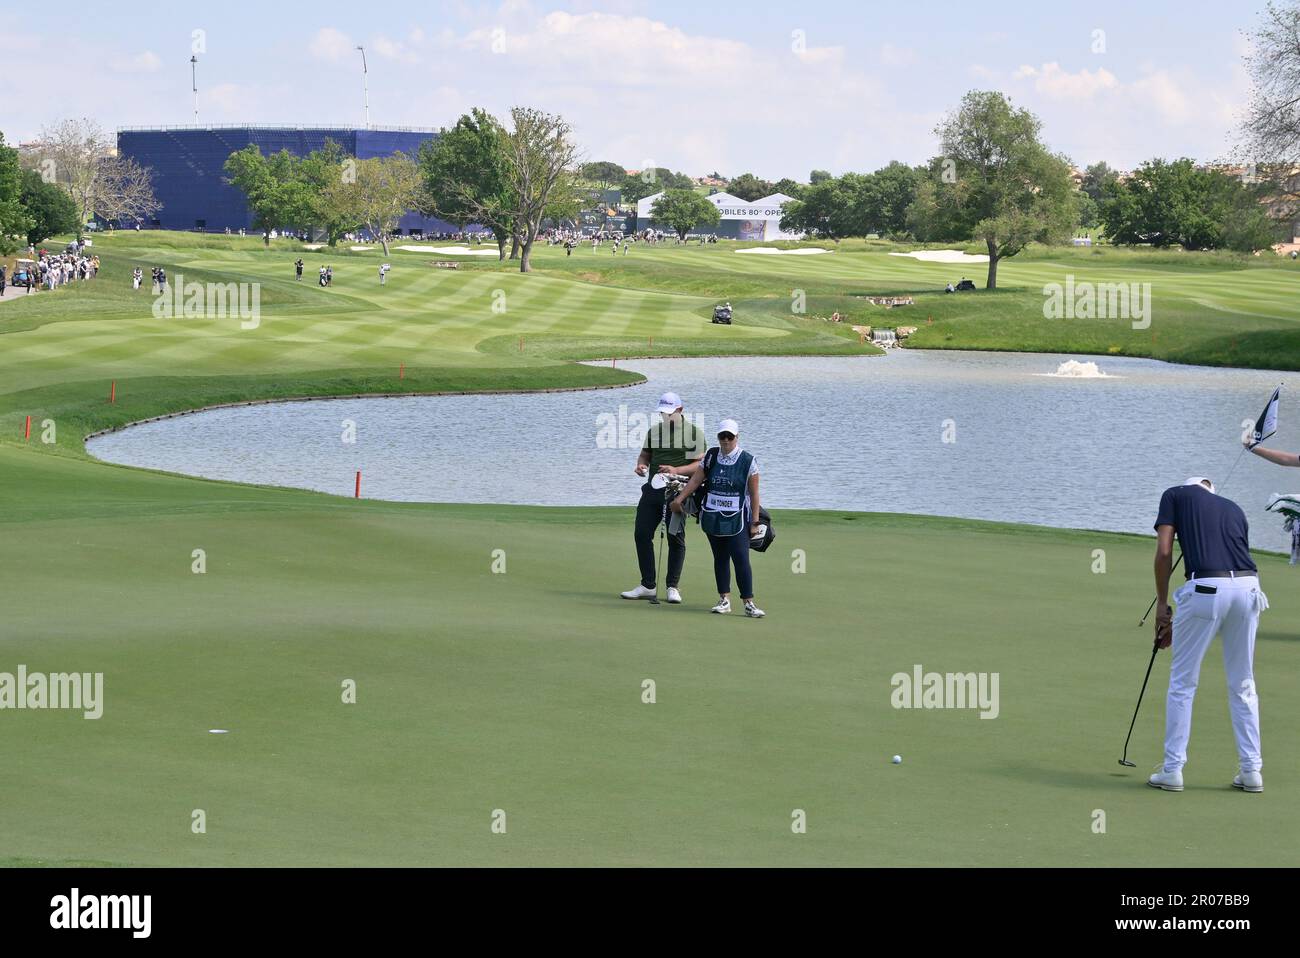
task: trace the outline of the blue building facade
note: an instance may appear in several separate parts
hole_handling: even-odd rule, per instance
[[[322,148],[331,139],[357,160],[385,156],[401,151],[414,159],[423,143],[436,138],[436,131],[417,129],[360,129],[352,127],[272,127],[250,125],[213,127],[123,128],[116,134],[119,153],[150,169],[155,194],[162,207],[149,225],[166,229],[217,232],[253,228],[253,218],[240,191],[226,181],[224,165],[230,154],[255,144],[265,156],[284,150],[300,156]],[[444,221],[411,212],[400,221],[399,233],[454,231],[456,227]]]

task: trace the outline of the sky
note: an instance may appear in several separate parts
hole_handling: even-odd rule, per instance
[[[0,33],[0,130],[9,144],[27,141],[66,116],[88,116],[106,129],[193,124],[190,57],[197,54],[199,124],[362,125],[365,120],[360,45],[366,49],[371,124],[442,128],[476,105],[503,117],[516,104],[559,113],[572,123],[586,160],[612,160],[632,170],[661,165],[696,176],[714,172],[806,181],[812,169],[867,172],[894,160],[919,164],[939,151],[933,127],[972,89],[998,89],[1043,120],[1043,141],[1081,166],[1100,160],[1126,170],[1153,156],[1225,159],[1250,88],[1242,60],[1264,0],[1151,0],[1078,4],[1043,2],[880,2],[636,0],[374,3],[335,0],[158,5],[119,0],[110,4],[77,4],[56,16],[9,19]]]

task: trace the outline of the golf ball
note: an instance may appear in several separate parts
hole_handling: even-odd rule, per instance
[[[892,763],[897,765],[902,763],[902,759],[900,755],[894,755],[892,759]]]

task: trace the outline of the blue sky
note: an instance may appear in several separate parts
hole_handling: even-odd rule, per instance
[[[969,89],[1000,89],[1042,117],[1047,144],[1081,164],[1103,159],[1123,169],[1154,156],[1223,157],[1249,89],[1241,58],[1264,2],[1225,2],[963,3],[700,2],[620,0],[553,2],[365,4],[324,0],[312,4],[231,2],[170,6],[128,2],[76,5],[56,15],[7,20],[0,35],[0,127],[9,143],[27,140],[66,115],[89,116],[108,128],[192,123],[189,61],[193,31],[201,31],[199,120],[203,123],[359,123],[363,120],[359,43],[367,49],[372,124],[446,126],[474,105],[501,114],[517,103],[561,113],[573,122],[588,159],[611,159],[633,169],[652,163],[698,175],[714,171],[806,179],[811,169],[872,170],[894,158],[918,163],[937,152],[932,127]]]

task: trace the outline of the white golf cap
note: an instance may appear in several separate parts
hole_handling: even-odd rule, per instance
[[[738,436],[739,432],[739,428],[737,422],[733,419],[723,419],[718,425],[715,434],[720,434],[724,432],[730,433],[734,436]]]
[[[1212,493],[1216,490],[1213,483],[1208,477],[1192,476],[1185,480],[1185,485],[1205,485]]]
[[[661,395],[658,406],[659,413],[671,413],[683,405],[679,396],[674,392],[669,391]]]

